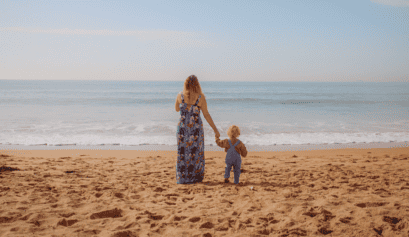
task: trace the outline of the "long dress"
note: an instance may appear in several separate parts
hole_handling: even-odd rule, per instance
[[[201,97],[200,95],[195,104],[189,107],[185,102],[183,92],[181,94],[182,103],[179,104],[181,117],[177,127],[177,136],[178,152],[176,168],[176,178],[177,184],[182,184],[202,182],[204,175],[205,168],[204,149],[204,139],[203,124],[200,115],[200,108],[198,104]]]

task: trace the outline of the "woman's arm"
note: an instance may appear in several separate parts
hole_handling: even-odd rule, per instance
[[[176,98],[175,107],[176,112],[179,112],[180,110],[179,103],[180,105],[179,101],[181,101],[179,99],[181,95],[179,93]]]
[[[217,128],[213,122],[213,121],[208,111],[207,107],[207,103],[204,94],[203,97],[201,99],[201,106],[200,106],[204,116],[209,125],[213,128],[214,132],[216,137],[220,137],[220,135],[217,129]]]

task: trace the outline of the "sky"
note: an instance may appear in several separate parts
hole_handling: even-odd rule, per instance
[[[324,81],[342,82],[359,81],[386,82],[393,81],[409,82],[409,0],[288,0],[214,1],[210,0],[146,1],[58,0],[42,1],[0,0],[0,79],[51,80],[127,80],[150,81],[180,81],[194,73],[202,81]]]

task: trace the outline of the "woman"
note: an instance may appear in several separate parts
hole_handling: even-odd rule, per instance
[[[184,86],[184,90],[177,95],[175,106],[176,112],[180,111],[181,117],[178,124],[177,133],[178,154],[176,168],[176,180],[178,184],[203,182],[205,166],[204,151],[204,134],[202,121],[200,115],[201,109],[206,120],[213,129],[216,136],[220,136],[220,135],[207,109],[207,105],[206,100],[196,76],[192,75],[186,79]]]

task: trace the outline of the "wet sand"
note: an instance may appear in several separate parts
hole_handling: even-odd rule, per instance
[[[224,183],[224,151],[205,151],[206,166],[204,183],[185,185],[175,184],[175,166],[177,153],[173,151],[93,150],[0,150],[0,236],[221,236],[409,236],[409,147],[396,148],[346,149],[252,152],[242,161],[242,172],[239,185],[233,185],[232,172],[229,184]]]

